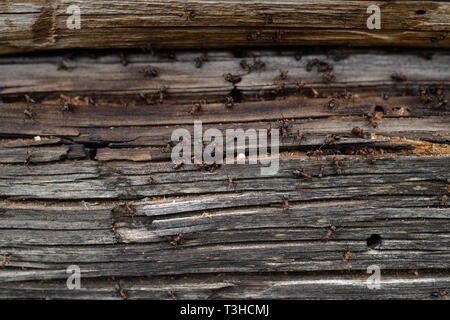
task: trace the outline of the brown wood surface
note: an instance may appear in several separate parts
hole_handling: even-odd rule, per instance
[[[113,286],[119,283],[130,299],[301,299],[449,299],[435,293],[449,288],[450,210],[442,197],[448,193],[450,162],[449,104],[425,103],[419,87],[449,89],[449,54],[446,50],[436,50],[430,61],[422,57],[420,50],[394,52],[384,50],[352,49],[345,60],[335,61],[327,51],[305,52],[300,60],[294,59],[295,50],[275,50],[251,50],[239,54],[228,51],[176,52],[176,58],[127,51],[128,66],[121,65],[117,53],[78,54],[67,57],[52,55],[0,57],[0,258],[8,257],[0,267],[0,297],[42,299],[122,299]],[[260,165],[224,165],[211,172],[191,163],[175,169],[167,146],[172,130],[180,127],[193,131],[193,120],[203,120],[204,129],[251,128],[260,129],[279,128],[283,120],[290,125],[287,134],[281,138],[280,171],[271,177],[260,176]],[[305,67],[313,57],[333,64],[336,81],[325,84],[315,68],[309,73]],[[66,267],[78,264],[82,273],[82,290],[68,290]],[[367,289],[367,269],[371,264],[381,267],[381,290]],[[264,69],[248,72],[239,66],[244,58],[249,64],[258,59],[266,64]],[[241,74],[241,81],[233,85],[223,79],[225,73]],[[158,77],[145,77],[141,71],[150,65],[160,71]],[[192,104],[207,99],[200,114],[190,115]],[[324,146],[324,140],[334,133],[341,137],[335,144]],[[200,69],[194,66],[194,59],[205,53],[207,60]],[[403,73],[408,79],[401,83],[390,79],[393,72]],[[185,242],[175,247],[170,242],[182,231]],[[162,104],[156,96],[161,85],[168,87]],[[138,94],[155,95],[155,104],[147,104]],[[372,247],[367,240],[373,235],[379,235],[382,242]],[[312,179],[300,179],[293,172],[302,168]],[[234,107],[225,107],[225,96],[236,96]],[[71,70],[57,70],[61,60],[66,61]],[[375,114],[377,127],[369,123],[367,113]],[[337,227],[328,241],[324,240],[331,225]],[[332,110],[326,105],[334,98],[340,105]],[[357,126],[365,132],[360,138],[351,132]],[[316,156],[308,153],[320,148],[326,153]],[[72,105],[69,111],[62,108],[66,98]],[[280,79],[280,71],[288,71],[288,79]],[[289,210],[284,210],[284,197],[289,198]],[[295,89],[297,81],[305,82],[301,90]],[[342,259],[345,253],[351,253],[347,262]],[[284,92],[275,92],[285,82]],[[340,97],[344,89],[351,97]],[[450,98],[444,92],[440,100]],[[312,89],[320,92],[315,98]]]
[[[392,46],[450,47],[450,37],[446,36],[450,30],[450,5],[448,1],[354,1],[344,0],[322,1],[297,0],[293,1],[277,0],[240,1],[232,0],[211,1],[205,0],[190,1],[174,0],[157,1],[153,0],[125,1],[95,0],[64,0],[54,1],[34,0],[28,1],[15,0],[0,4],[0,54],[29,51],[79,48],[130,48],[145,47],[148,42],[159,48],[185,48],[245,46],[320,45]],[[366,12],[368,5],[379,5],[381,12],[381,30],[367,30],[366,21],[370,14]],[[67,29],[67,21],[69,15],[66,10],[71,5],[79,5],[81,12],[81,29]],[[195,12],[194,18],[179,17],[185,12]],[[248,39],[248,35],[259,32],[258,36]]]

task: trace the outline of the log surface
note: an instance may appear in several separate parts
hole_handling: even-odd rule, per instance
[[[449,105],[425,101],[419,87],[442,89],[441,101],[448,99],[449,73],[449,51],[439,49],[429,61],[413,53],[366,50],[353,50],[345,60],[335,61],[325,52],[309,52],[297,61],[292,50],[250,50],[244,57],[228,51],[177,52],[175,61],[164,56],[129,52],[129,65],[120,65],[117,53],[67,57],[52,55],[0,57],[0,255],[0,299],[122,299],[113,286],[119,283],[131,299],[447,299],[450,280],[450,210],[443,196],[448,194],[450,171]],[[261,164],[225,164],[212,171],[191,163],[175,169],[168,144],[173,130],[182,127],[193,133],[194,120],[202,120],[204,129],[266,129],[287,126],[286,134],[281,136],[279,170],[274,176],[261,176]],[[336,81],[325,84],[316,69],[308,72],[305,65],[313,58],[333,63]],[[73,264],[81,268],[82,290],[68,290],[66,269]],[[367,267],[375,265],[381,268],[381,290],[367,288]],[[266,63],[265,69],[248,72],[239,65],[243,59],[251,63],[256,59]],[[145,77],[141,71],[149,65],[159,69],[158,77]],[[225,73],[241,74],[241,81],[233,84],[223,79]],[[194,102],[207,100],[199,114],[189,114]],[[194,59],[205,53],[208,59],[201,68],[195,68]],[[396,82],[389,76],[395,71],[406,74],[405,82]],[[237,98],[233,107],[227,109],[224,100],[229,94]],[[161,84],[168,88],[161,104],[157,94]],[[66,59],[71,70],[57,70],[60,60]],[[333,144],[324,144],[332,133],[341,136]],[[185,240],[174,247],[171,242],[182,232]],[[293,171],[302,170],[312,176],[302,180]],[[142,99],[140,93],[155,97],[151,104]],[[331,98],[340,103],[336,109],[327,107]],[[365,131],[361,137],[351,132],[356,126]],[[376,128],[368,119],[367,113],[375,114]],[[288,70],[288,79],[280,79],[280,71]],[[304,87],[296,89],[297,81],[304,81]],[[68,100],[71,106],[69,110],[62,108]],[[281,93],[276,90],[281,84],[286,87]],[[331,224],[336,229],[327,237]],[[319,149],[323,154],[310,154]]]
[[[28,1],[14,0],[0,5],[0,54],[29,51],[80,48],[130,48],[145,47],[148,42],[159,48],[186,48],[213,47],[295,45],[341,45],[350,43],[359,46],[392,46],[450,47],[450,39],[447,35],[450,30],[450,3],[446,1],[358,1],[344,0],[322,1],[298,0],[293,1],[277,0],[240,1],[232,0],[199,0],[195,1],[169,0],[162,1],[150,0],[127,1],[91,0]],[[381,11],[381,29],[368,30],[367,20],[370,15],[367,10],[370,5],[377,5]],[[81,15],[81,29],[71,29],[67,27],[70,14],[66,11],[70,5],[79,6]]]

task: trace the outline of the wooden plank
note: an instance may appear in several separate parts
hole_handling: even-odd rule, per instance
[[[448,68],[441,67],[449,64],[450,56],[447,51],[441,51],[434,54],[429,61],[417,55],[421,52],[400,54],[391,52],[363,50],[352,50],[345,59],[335,61],[335,55],[329,51],[305,52],[299,62],[295,58],[296,50],[287,50],[283,52],[254,50],[241,57],[229,51],[208,52],[205,62],[201,68],[196,68],[194,60],[205,53],[201,51],[193,52],[176,52],[176,60],[134,52],[127,55],[128,65],[122,66],[119,55],[101,55],[94,57],[75,56],[66,59],[71,71],[57,70],[63,56],[47,56],[34,60],[19,58],[0,58],[0,93],[4,100],[9,102],[8,98],[24,101],[23,95],[28,94],[40,101],[60,104],[59,94],[63,93],[71,97],[80,96],[80,102],[75,104],[86,105],[83,98],[94,97],[97,105],[105,101],[110,105],[129,106],[146,104],[138,96],[143,93],[158,105],[160,87],[165,86],[167,91],[162,105],[181,102],[190,103],[194,100],[207,99],[209,103],[219,102],[224,103],[226,97],[234,89],[238,90],[241,100],[280,99],[288,95],[313,97],[311,87],[317,90],[322,98],[345,89],[357,96],[369,92],[373,95],[387,93],[392,96],[407,94],[416,95],[418,86],[442,85],[444,89],[450,86]],[[324,73],[314,69],[308,73],[306,66],[313,58],[332,65],[335,79],[331,84],[323,80]],[[244,60],[249,64],[255,63],[253,58],[266,64],[264,68],[250,72],[241,68],[240,62]],[[225,80],[224,74],[239,74],[242,80],[234,85]],[[144,75],[142,71],[150,66],[158,70],[158,77],[149,77]],[[390,77],[395,72],[403,74],[407,80],[402,82],[397,82]],[[58,110],[58,118],[63,121],[67,121],[71,118]],[[306,87],[302,90],[297,90],[297,84],[300,80]],[[287,71],[287,79],[280,79],[281,71]],[[276,89],[281,86],[285,88],[277,94]]]
[[[367,274],[339,275],[264,275],[254,276],[250,275],[214,276],[198,276],[194,278],[159,278],[135,280],[131,279],[117,279],[127,294],[129,300],[140,299],[155,299],[162,300],[181,299],[277,299],[281,298],[292,299],[359,299],[363,296],[369,299],[419,299],[448,300],[448,296],[434,296],[437,291],[448,288],[450,280],[447,276],[437,273],[429,273],[416,276],[406,273],[394,275],[382,271],[379,290],[370,290],[367,286]],[[52,282],[24,282],[20,287],[15,283],[0,283],[0,297],[12,299],[40,299],[44,297],[48,299],[112,299],[117,300],[122,299],[115,290],[113,281],[99,280],[95,281],[82,279],[82,288],[78,290],[68,290],[64,281]]]
[[[231,47],[235,46],[340,44],[349,43],[364,46],[389,45],[444,47],[449,47],[450,41],[444,34],[449,30],[450,10],[448,1],[409,1],[391,2],[375,1],[371,3],[380,6],[382,19],[380,30],[368,30],[366,21],[370,14],[367,13],[368,3],[361,1],[338,0],[318,2],[303,0],[270,2],[263,0],[242,3],[231,0],[210,1],[200,0],[187,4],[182,0],[161,1],[115,1],[95,0],[63,1],[52,3],[35,0],[26,3],[16,0],[12,4],[0,6],[0,15],[1,53],[13,53],[27,51],[60,49],[67,48],[95,48],[144,47],[147,42],[157,47]],[[67,21],[69,15],[66,11],[68,6],[76,4],[81,10],[81,29],[68,30]],[[195,15],[188,18],[182,16],[184,12]],[[252,37],[248,35],[259,32],[258,36]]]

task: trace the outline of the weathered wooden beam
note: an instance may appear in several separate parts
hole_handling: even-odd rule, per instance
[[[0,6],[0,35],[1,53],[12,53],[29,51],[75,48],[99,48],[144,47],[148,42],[158,47],[226,47],[235,46],[340,44],[351,43],[360,46],[386,45],[407,46],[450,47],[450,38],[445,36],[450,29],[450,4],[446,1],[402,1],[396,2],[374,1],[370,3],[359,1],[339,0],[318,2],[301,0],[291,1],[266,1],[240,2],[231,0],[209,1],[201,0],[185,2],[180,0],[160,1],[149,1],[63,0],[56,2],[37,0],[27,1],[16,0]],[[381,29],[368,30],[367,19],[370,15],[367,11],[369,5],[378,5],[381,10]],[[69,29],[67,21],[70,15],[66,9],[71,5],[76,5],[80,8],[81,20],[80,29]]]
[[[166,88],[162,105],[205,99],[210,103],[217,102],[224,103],[226,95],[236,95],[242,101],[281,99],[287,96],[315,96],[313,89],[317,90],[317,97],[326,97],[345,90],[358,96],[377,95],[384,93],[391,96],[416,93],[418,86],[429,86],[442,85],[443,89],[450,87],[450,71],[444,67],[450,64],[450,56],[447,51],[437,51],[429,61],[419,56],[419,51],[412,53],[397,53],[381,51],[359,50],[352,50],[346,58],[335,62],[333,53],[321,51],[304,54],[299,61],[295,59],[295,51],[267,51],[255,50],[247,53],[245,57],[233,55],[231,51],[193,52],[177,52],[176,60],[147,54],[133,53],[126,57],[129,61],[128,66],[123,66],[118,55],[101,55],[94,57],[75,56],[66,59],[70,70],[58,70],[58,66],[64,58],[60,56],[45,56],[34,59],[18,57],[0,59],[0,94],[4,101],[23,101],[26,93],[39,102],[59,101],[61,93],[73,98],[79,96],[74,104],[89,104],[86,98],[97,98],[96,104],[102,104],[104,100],[111,105],[146,105],[146,100],[138,97],[141,93],[158,105],[160,87]],[[324,80],[325,72],[319,72],[316,67],[308,71],[308,63],[314,59],[327,63],[332,70],[335,79],[330,82]],[[243,69],[241,63],[244,59],[249,66],[258,61],[265,64],[258,69],[254,70]],[[234,84],[224,79],[227,73],[240,76],[242,80]],[[196,68],[194,59],[206,54],[206,60],[201,68]],[[146,76],[144,70],[151,67],[158,71],[158,76]],[[397,81],[392,78],[394,72],[405,76],[406,81]],[[286,80],[281,78],[281,71],[287,72]],[[298,83],[302,83],[302,88],[298,88]]]
[[[20,286],[15,283],[0,283],[0,298],[5,299],[78,299],[122,299],[113,286],[119,282],[130,300],[139,299],[152,299],[165,300],[178,299],[182,300],[189,299],[306,299],[422,299],[448,300],[448,296],[436,294],[450,286],[450,278],[440,273],[427,273],[415,275],[408,272],[400,272],[396,274],[387,273],[382,269],[381,274],[380,288],[376,290],[368,288],[367,274],[334,275],[314,275],[294,274],[282,275],[278,274],[240,275],[203,276],[176,278],[159,277],[138,279],[126,278],[120,278],[115,281],[82,279],[82,288],[78,290],[68,290],[65,281],[50,281],[46,282],[38,281],[22,282]]]

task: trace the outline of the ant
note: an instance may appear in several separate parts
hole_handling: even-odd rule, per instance
[[[172,168],[174,169],[175,169],[175,170],[180,168],[184,165],[184,161],[179,162],[181,163],[175,164],[176,165]]]
[[[24,110],[24,114],[27,118],[31,119],[35,119],[36,114],[35,113],[30,106],[26,106],[28,107]]]
[[[159,71],[156,68],[152,67],[147,67],[142,70],[142,73],[144,73],[144,76],[149,77],[155,77],[159,75]]]
[[[228,177],[228,188],[230,189],[234,189],[234,184],[233,179],[232,177]]]
[[[162,152],[165,153],[170,153],[172,149],[173,145],[172,141],[171,143],[170,141],[164,148],[163,146]]]
[[[24,97],[27,104],[27,105],[36,103],[36,100],[29,96],[30,95],[25,94]]]
[[[322,146],[322,147],[326,145],[330,145],[339,140],[340,140],[340,136],[336,135],[332,134],[334,135],[332,135],[328,137],[326,137],[326,138],[323,145]]]
[[[338,160],[334,160],[334,165],[335,169],[338,174],[341,174],[342,170]]]
[[[181,13],[178,15],[180,18],[184,18],[187,20],[185,21],[193,20],[195,17],[195,12],[193,11],[189,11],[188,12],[187,7],[185,7],[183,13]]]
[[[324,62],[320,62],[318,63],[318,67],[317,71],[320,72],[324,72],[331,71],[333,70],[333,66],[331,64]]]
[[[61,104],[62,106],[61,111],[64,112],[69,112],[73,111],[73,105],[71,103],[71,98],[63,94],[60,94],[60,97],[62,101]]]
[[[325,168],[322,166],[320,169],[318,177],[321,178],[324,176],[324,172]]]
[[[168,295],[172,300],[176,300],[177,298],[175,294],[174,295],[173,291],[169,291],[168,294]]]
[[[126,57],[124,53],[120,53],[119,55],[120,61],[120,63],[124,66],[128,65],[129,62]]]
[[[159,90],[159,103],[163,103],[165,96],[167,92],[167,88],[165,86],[161,86]]]
[[[320,97],[320,95],[318,91],[312,87],[310,87],[312,94],[313,92],[313,97],[316,98]]]
[[[29,166],[32,160],[32,159],[35,155],[34,156],[33,151],[29,152],[28,150],[27,153],[24,163],[27,167]]]
[[[10,254],[9,253],[5,253],[7,254],[4,254],[2,261],[2,267],[5,267],[9,262],[9,258]]]
[[[206,58],[203,54],[202,56],[195,58],[194,63],[195,61],[195,67],[197,68],[201,68],[203,64],[206,60]]]
[[[192,116],[194,116],[198,114],[202,111],[202,107],[201,103],[197,103],[193,105],[193,106],[189,112]]]
[[[257,31],[252,33],[247,34],[247,40],[250,41],[254,41],[258,39],[261,35],[261,32]]]
[[[336,227],[334,225],[330,225],[330,226],[325,237],[323,239],[324,241],[328,241],[333,234],[336,230]]]
[[[234,106],[234,98],[231,96],[227,96],[225,99],[225,106],[230,109]]]
[[[296,89],[299,91],[304,88],[305,84],[303,81],[297,81],[296,85]]]
[[[448,295],[448,294],[447,290],[443,289],[440,289],[436,291],[431,294],[432,297],[442,297]]]
[[[307,156],[322,156],[324,154],[323,151],[319,150],[321,149],[315,149],[317,150],[307,152]]]
[[[112,229],[115,239],[119,240],[120,238],[120,234],[118,232],[116,227],[114,226],[113,225]]]
[[[392,79],[398,82],[402,82],[407,80],[406,76],[400,73],[395,72],[391,74],[391,79]]]
[[[151,176],[148,176],[147,180],[149,184],[153,184],[154,180]]]
[[[375,116],[371,113],[368,113],[367,116],[369,124],[372,125],[373,128],[376,128],[378,125],[375,120]]]
[[[311,175],[303,171],[303,169],[301,170],[297,170],[293,171],[293,174],[298,177],[306,179],[310,179],[312,178]]]
[[[448,35],[448,32],[444,32],[446,33],[439,34],[439,36],[437,37],[433,37],[430,39],[432,43],[437,43],[435,42],[441,41],[446,39]]]
[[[306,68],[306,69],[308,72],[312,71],[312,68],[319,63],[319,60],[315,58],[311,60],[307,63]]]
[[[343,255],[343,262],[346,263],[349,261],[350,255],[350,251],[346,251]]]
[[[171,246],[172,245],[175,247],[177,247],[177,245],[185,243],[184,242],[184,234],[180,232],[171,242]]]
[[[289,201],[288,196],[284,195],[283,197],[284,209],[282,210],[286,211],[289,211]]]
[[[116,284],[115,287],[115,289],[120,296],[125,300],[129,299],[127,294],[122,288],[120,285],[121,284]]]
[[[242,79],[240,75],[234,75],[230,73],[229,73],[224,76],[226,81],[231,82],[233,84],[239,83]]]
[[[339,102],[334,99],[329,100],[326,104],[326,107],[331,110],[334,110],[338,108],[339,106]]]
[[[356,127],[352,129],[352,134],[358,137],[363,137],[364,135],[363,130],[361,128],[357,127]]]
[[[134,208],[132,208],[126,201],[124,206],[128,213],[132,216],[134,216],[135,212]]]
[[[274,89],[274,93],[277,94],[279,94],[284,93],[286,88],[285,83],[281,84],[280,86],[278,86]]]

